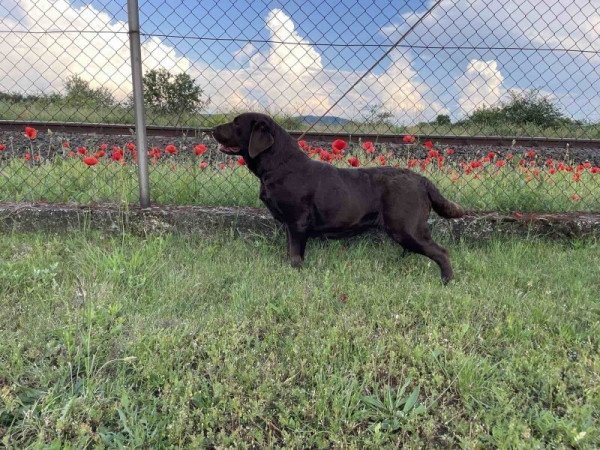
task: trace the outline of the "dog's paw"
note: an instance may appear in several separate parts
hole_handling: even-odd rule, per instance
[[[302,267],[303,263],[303,259],[299,258],[301,257],[296,257],[294,256],[290,258],[291,267],[298,268]]]

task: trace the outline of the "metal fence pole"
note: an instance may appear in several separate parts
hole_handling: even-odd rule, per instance
[[[145,118],[145,112],[143,96],[142,66],[138,1],[136,0],[128,0],[128,19],[131,62],[134,107],[138,162],[138,170],[140,198],[140,203],[141,207],[150,207],[149,179],[149,171],[147,153],[147,144]]]

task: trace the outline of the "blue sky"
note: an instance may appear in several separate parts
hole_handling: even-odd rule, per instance
[[[192,59],[198,58],[210,51],[210,46],[217,48],[218,59],[215,63],[225,65],[233,60],[233,53],[248,40],[269,40],[269,35],[264,20],[271,9],[280,8],[293,18],[299,32],[312,43],[347,44],[356,45],[350,50],[344,51],[341,46],[318,45],[318,49],[326,56],[327,61],[332,67],[356,69],[360,65],[359,60],[368,61],[385,51],[374,47],[363,48],[355,46],[389,44],[390,40],[380,32],[381,28],[399,20],[401,13],[425,10],[424,3],[420,1],[394,2],[378,0],[333,0],[329,2],[322,0],[257,2],[253,1],[196,1],[142,0],[140,4],[140,20],[143,33],[184,36],[188,39],[166,38],[169,42]],[[90,3],[99,9],[109,12],[117,19],[126,20],[126,7],[112,2],[95,0],[88,2],[79,0],[73,4],[80,6]],[[233,39],[237,42],[216,41],[212,39]]]
[[[433,1],[331,0],[279,1],[175,0],[140,0],[140,15],[144,42],[155,41],[148,66],[180,67],[214,90],[212,94],[226,104],[230,98],[250,95],[252,101],[261,98],[274,106],[281,105],[276,96],[288,96],[327,105],[384,53],[387,48]],[[425,119],[437,113],[448,113],[457,118],[479,104],[494,104],[510,90],[538,89],[554,98],[567,113],[578,118],[600,120],[600,13],[588,0],[444,0],[441,6],[412,33],[403,45],[412,47],[392,54],[373,71],[374,77],[350,102],[366,104],[378,101],[400,111],[407,109],[408,100],[419,104],[408,116]],[[18,49],[41,44],[34,36],[12,38],[3,48],[14,49],[0,56],[17,61],[20,70],[0,69],[0,89],[11,89],[11,82],[22,90],[29,89],[20,85],[30,79],[47,78],[47,85],[60,90],[60,82],[54,79],[67,72],[75,72],[109,87],[127,83],[126,37],[89,40],[88,47],[102,52],[102,74],[93,73],[92,66],[78,55],[85,47],[85,36],[61,36],[60,45],[65,48],[63,69],[51,74],[43,68],[55,65],[52,39],[48,39],[39,50],[44,63],[21,68],[28,60],[15,53]],[[260,65],[278,52],[277,35],[273,28],[273,11],[281,10],[284,18],[278,21],[294,28],[291,32],[278,35],[293,47],[279,46],[279,51],[296,47],[319,60],[314,64],[305,57],[296,65],[293,56],[262,71]],[[114,23],[124,26],[126,19],[126,0],[65,0],[68,9],[89,5],[108,14]],[[29,13],[32,23],[40,19],[24,5],[52,5],[55,0],[3,0],[0,15],[18,18]],[[423,46],[474,46],[479,48],[424,49]],[[499,50],[490,47],[505,47],[558,50]],[[234,90],[223,81],[229,78],[238,80]],[[300,83],[292,78],[308,74],[311,79]],[[247,58],[237,54],[250,43]],[[270,83],[278,86],[274,93],[266,93]],[[313,98],[299,91],[306,84]],[[103,29],[105,23],[91,25],[92,30]],[[45,90],[43,83],[35,82],[34,87]],[[19,4],[24,12],[17,14]]]

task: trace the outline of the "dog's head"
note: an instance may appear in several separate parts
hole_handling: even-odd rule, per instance
[[[245,157],[255,158],[262,153],[270,149],[274,143],[275,123],[270,117],[263,114],[255,113],[246,113],[236,116],[233,121],[213,128],[213,136],[222,146],[220,150],[227,154],[232,154],[241,155]]]

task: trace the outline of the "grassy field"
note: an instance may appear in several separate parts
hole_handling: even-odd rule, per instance
[[[519,126],[512,124],[498,125],[464,124],[439,125],[435,124],[421,124],[409,126],[400,126],[389,123],[372,123],[352,121],[343,124],[317,125],[313,131],[341,133],[417,134],[422,135],[450,135],[471,136],[476,135],[531,136],[600,139],[600,124],[569,124],[548,128],[527,124]],[[0,100],[0,120],[50,121],[96,123],[134,123],[134,117],[132,108],[117,105],[102,107],[82,104],[72,105],[64,101],[51,101],[43,100],[15,103],[5,100]],[[147,112],[146,121],[147,125],[196,127],[200,128],[211,127],[230,120],[237,113],[233,111],[228,114],[190,114],[186,113],[163,115]],[[305,130],[309,126],[299,121],[273,112],[271,113],[287,130]]]
[[[539,169],[521,168],[514,162],[498,169],[493,162],[466,173],[459,166],[446,165],[440,169],[433,162],[422,173],[435,181],[444,194],[470,209],[508,211],[600,211],[600,174],[585,170],[581,171],[579,181],[573,182],[574,172],[557,171],[551,175],[541,162]],[[31,164],[21,159],[13,159],[0,164],[0,201],[38,201],[91,203],[95,202],[136,203],[138,197],[137,166],[132,164],[121,165],[104,159],[91,168],[83,164],[80,158],[59,159],[41,164]],[[151,200],[158,204],[185,204],[212,206],[263,206],[258,198],[259,182],[246,168],[231,160],[222,167],[215,161],[210,161],[205,169],[199,168],[199,158],[167,158],[150,165]],[[407,167],[406,159],[391,160],[387,163]],[[345,159],[335,163],[342,167],[349,167]],[[414,169],[420,171],[420,161]]]
[[[399,249],[390,243],[365,240],[309,244],[306,268],[295,271],[284,262],[284,239],[227,234],[207,237],[103,235],[83,231],[69,235],[3,234],[0,238],[0,441],[6,448],[156,448],[177,447],[200,448],[423,448],[596,448],[600,447],[599,264],[600,242],[593,240],[562,242],[525,239],[448,243],[456,270],[456,281],[442,288],[436,266],[414,254],[401,258]]]

